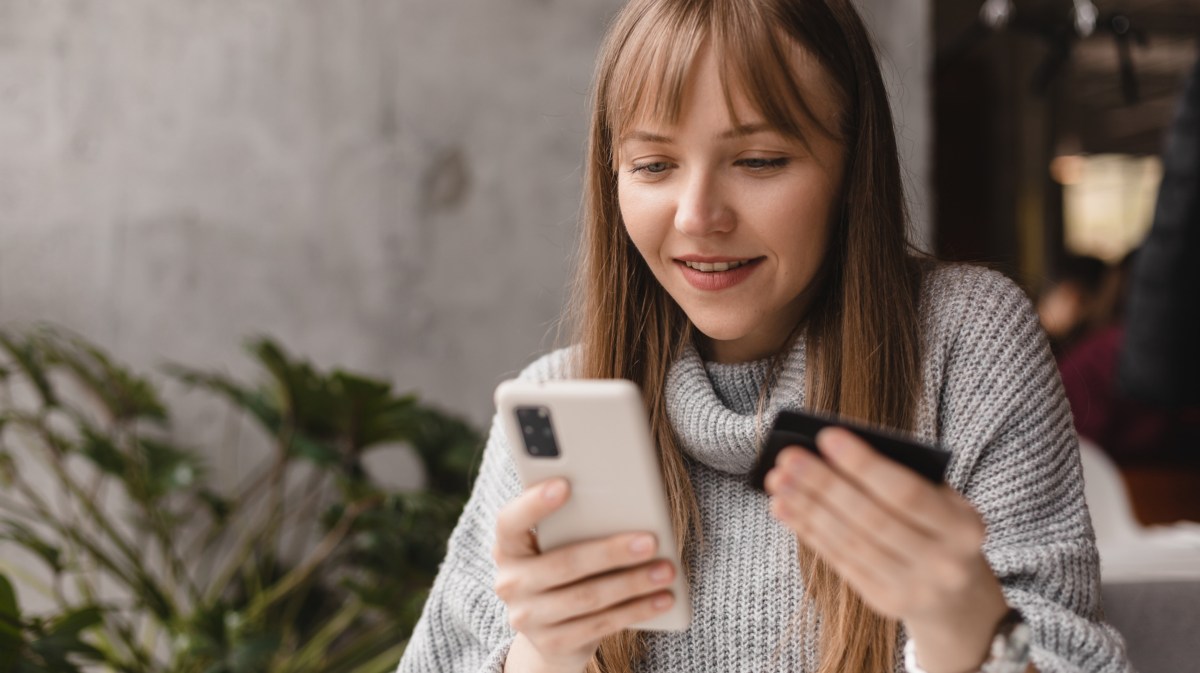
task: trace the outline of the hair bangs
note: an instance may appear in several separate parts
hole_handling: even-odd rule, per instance
[[[735,96],[743,97],[768,126],[807,145],[813,131],[838,139],[843,137],[845,113],[840,111],[832,126],[815,113],[793,68],[797,40],[777,29],[778,21],[768,16],[761,5],[740,0],[712,0],[701,2],[661,4],[649,9],[630,27],[617,53],[601,103],[612,144],[619,145],[621,136],[634,124],[644,122],[669,128],[678,122],[688,77],[698,54],[705,45],[714,50],[717,62],[721,64],[721,77],[727,110],[735,125],[741,125],[734,102]],[[806,47],[800,58],[817,59]],[[840,102],[845,98],[839,90],[835,96]],[[617,161],[615,146],[611,161]]]
[[[832,139],[843,139],[845,113],[843,109],[845,97],[840,89],[832,92],[839,105],[836,119],[824,121],[816,111],[805,92],[805,85],[797,76],[795,59],[810,60],[813,66],[821,62],[817,55],[805,42],[780,30],[778,18],[771,16],[762,4],[733,1],[715,3],[721,8],[720,17],[714,13],[712,27],[712,44],[725,88],[725,97],[730,116],[738,125],[730,83],[739,83],[738,91],[767,124],[778,131],[807,145],[809,134],[814,130]]]
[[[660,6],[644,15],[628,34],[616,62],[603,104],[608,126],[615,142],[633,124],[642,120],[666,126],[674,125],[679,119],[687,77],[709,30],[699,13],[679,6]]]

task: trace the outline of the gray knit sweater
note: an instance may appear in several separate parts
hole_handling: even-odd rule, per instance
[[[1000,274],[972,267],[944,267],[928,275],[923,288],[921,320],[924,343],[923,388],[916,433],[954,452],[947,478],[983,515],[988,531],[984,551],[1011,604],[1021,609],[1035,631],[1034,661],[1042,671],[1130,671],[1119,634],[1101,622],[1098,559],[1083,493],[1076,437],[1056,368],[1041,330],[1024,294]],[[690,583],[694,608],[692,627],[682,633],[649,633],[649,653],[640,670],[650,673],[705,671],[816,671],[818,633],[800,631],[797,618],[803,594],[794,536],[769,515],[767,497],[748,488],[745,474],[755,457],[757,428],[769,423],[778,409],[804,404],[805,348],[801,341],[788,356],[765,413],[756,413],[759,393],[768,373],[764,362],[723,366],[704,362],[691,350],[671,370],[667,386],[669,415],[689,459],[689,471],[701,509],[705,544],[692,550]],[[448,553],[400,666],[400,673],[499,673],[514,634],[507,621],[505,605],[492,592],[494,568],[491,556],[496,512],[521,490],[502,433],[494,423],[473,494],[450,540]],[[520,376],[543,379],[567,377],[567,353],[560,350],[535,361]]]

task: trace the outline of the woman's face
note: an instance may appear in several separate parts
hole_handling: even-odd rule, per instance
[[[712,49],[703,49],[684,87],[681,112],[677,125],[666,127],[636,118],[617,141],[619,204],[628,234],[659,282],[709,341],[709,357],[720,362],[744,362],[768,357],[779,350],[812,301],[814,281],[827,249],[833,218],[837,215],[845,155],[841,143],[809,125],[808,144],[776,132],[731,82],[735,120],[730,116]],[[793,47],[792,63],[808,105],[826,128],[836,129],[839,107],[836,89],[822,67],[800,47]]]

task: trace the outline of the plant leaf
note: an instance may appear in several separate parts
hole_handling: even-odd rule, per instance
[[[43,560],[56,575],[63,572],[64,568],[60,549],[40,536],[29,527],[18,521],[6,518],[0,521],[5,527],[0,533],[0,540],[9,540],[23,547]]]
[[[330,467],[340,465],[342,457],[334,447],[327,443],[312,438],[302,433],[297,433],[292,437],[288,450],[289,455],[308,460],[319,466]]]
[[[330,384],[336,395],[342,401],[338,421],[339,433],[357,456],[365,449],[373,445],[410,439],[416,427],[416,418],[413,412],[416,406],[415,396],[395,396],[392,392],[390,383],[353,374],[335,369],[330,378]]]
[[[433,491],[465,497],[470,492],[472,467],[477,459],[483,443],[483,436],[465,421],[436,409],[426,407],[414,412],[416,416],[415,429],[410,443],[423,460],[427,474],[427,487]]]
[[[230,500],[211,490],[203,487],[197,494],[197,497],[207,506],[215,524],[220,525],[224,523],[230,514],[232,507]]]
[[[23,643],[20,613],[15,592],[6,576],[0,573],[0,652],[5,654],[0,660],[0,673],[13,673],[16,669],[17,656],[8,656],[9,653],[19,653],[23,647]]]
[[[48,630],[48,635],[62,637],[77,637],[85,630],[101,624],[103,620],[101,609],[97,606],[87,606],[70,612],[58,618],[51,623]]]
[[[162,441],[142,437],[136,441],[144,462],[147,496],[153,500],[170,494],[192,489],[198,486],[203,478],[204,471],[200,460],[193,452]]]
[[[47,369],[42,361],[38,351],[29,340],[21,341],[16,340],[7,333],[0,333],[0,347],[9,354],[17,368],[26,376],[38,392],[43,406],[48,407],[58,407],[58,399],[47,375]]]
[[[353,668],[350,673],[388,673],[397,669],[399,660],[405,649],[405,642],[397,645],[393,644],[390,648],[384,651],[373,658]]]
[[[271,658],[279,648],[280,642],[278,634],[269,633],[253,636],[234,645],[228,657],[228,665],[231,673],[259,673],[265,670]]]
[[[165,369],[167,374],[188,385],[205,389],[221,396],[238,408],[248,413],[272,436],[278,435],[282,426],[282,414],[278,405],[268,396],[259,391],[248,388],[223,375],[207,373],[178,365],[168,365]]]
[[[102,624],[103,619],[101,609],[95,606],[89,606],[66,613],[51,622],[44,636],[35,640],[30,644],[30,648],[42,657],[53,670],[78,670],[70,657],[80,657],[89,661],[103,661],[105,655],[92,645],[81,640],[81,633]]]
[[[48,364],[64,367],[105,409],[114,420],[121,421],[144,419],[160,422],[167,421],[167,412],[154,387],[147,379],[137,376],[129,369],[118,364],[104,351],[84,338],[57,327],[43,327],[29,340],[33,346],[41,350]]]
[[[7,451],[0,447],[0,486],[7,488],[12,487],[16,470],[16,465],[14,459]]]
[[[103,472],[122,478],[128,474],[128,461],[126,457],[109,437],[92,427],[84,426],[79,451]]]

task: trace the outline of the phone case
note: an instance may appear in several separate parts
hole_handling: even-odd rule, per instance
[[[518,475],[526,488],[552,477],[565,477],[571,485],[571,494],[564,506],[543,520],[536,530],[542,550],[623,532],[648,531],[657,537],[659,557],[673,562],[678,571],[670,588],[676,600],[670,611],[634,626],[640,630],[685,630],[690,623],[691,607],[687,583],[682,573],[657,455],[639,388],[628,380],[575,380],[540,382],[512,380],[503,382],[496,390],[495,399]],[[532,413],[548,416],[559,456],[531,455],[546,450],[541,438],[525,443]],[[525,426],[517,416],[522,409],[525,414]]]
[[[778,414],[764,443],[757,461],[749,476],[752,487],[763,491],[766,475],[774,465],[778,454],[788,446],[801,446],[820,456],[815,439],[818,432],[828,426],[842,427],[854,433],[871,445],[877,452],[917,473],[936,484],[942,483],[950,458],[950,453],[943,449],[925,444],[899,433],[870,428],[839,418],[821,416],[798,410],[785,410]]]

